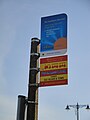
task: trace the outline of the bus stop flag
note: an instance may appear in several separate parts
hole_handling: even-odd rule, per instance
[[[50,16],[44,17],[41,18],[41,39],[40,54],[41,52],[40,56],[43,57],[48,56],[61,55],[66,53],[67,51],[67,16],[64,12],[63,14],[59,14]]]

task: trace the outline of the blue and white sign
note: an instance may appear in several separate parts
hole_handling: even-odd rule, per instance
[[[41,39],[40,52],[41,54],[40,55],[41,57],[48,56],[52,56],[56,55],[65,54],[67,51],[67,15],[65,14],[60,14],[56,15],[44,17],[41,18]]]

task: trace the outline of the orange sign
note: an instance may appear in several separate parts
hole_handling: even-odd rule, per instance
[[[40,84],[41,88],[43,86],[48,86],[61,85],[68,84],[68,68],[67,59],[67,55],[63,56],[59,56],[46,58],[41,58],[40,61]]]

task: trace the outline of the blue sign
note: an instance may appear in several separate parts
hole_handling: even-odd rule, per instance
[[[48,56],[60,54],[65,54],[67,50],[67,15],[65,14],[59,14],[57,15],[56,15],[44,17],[41,18],[41,44],[40,48],[41,56]]]

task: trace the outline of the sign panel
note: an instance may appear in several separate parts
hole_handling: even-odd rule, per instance
[[[68,84],[68,66],[67,59],[67,55],[63,56],[59,56],[46,58],[41,58],[40,61],[40,85],[41,87],[45,86],[49,86],[60,85]]]
[[[41,57],[45,56],[49,56],[56,55],[65,54],[67,51],[67,15],[65,14],[57,14],[59,15],[55,15],[46,17],[42,17],[41,20],[41,40],[40,53]]]

